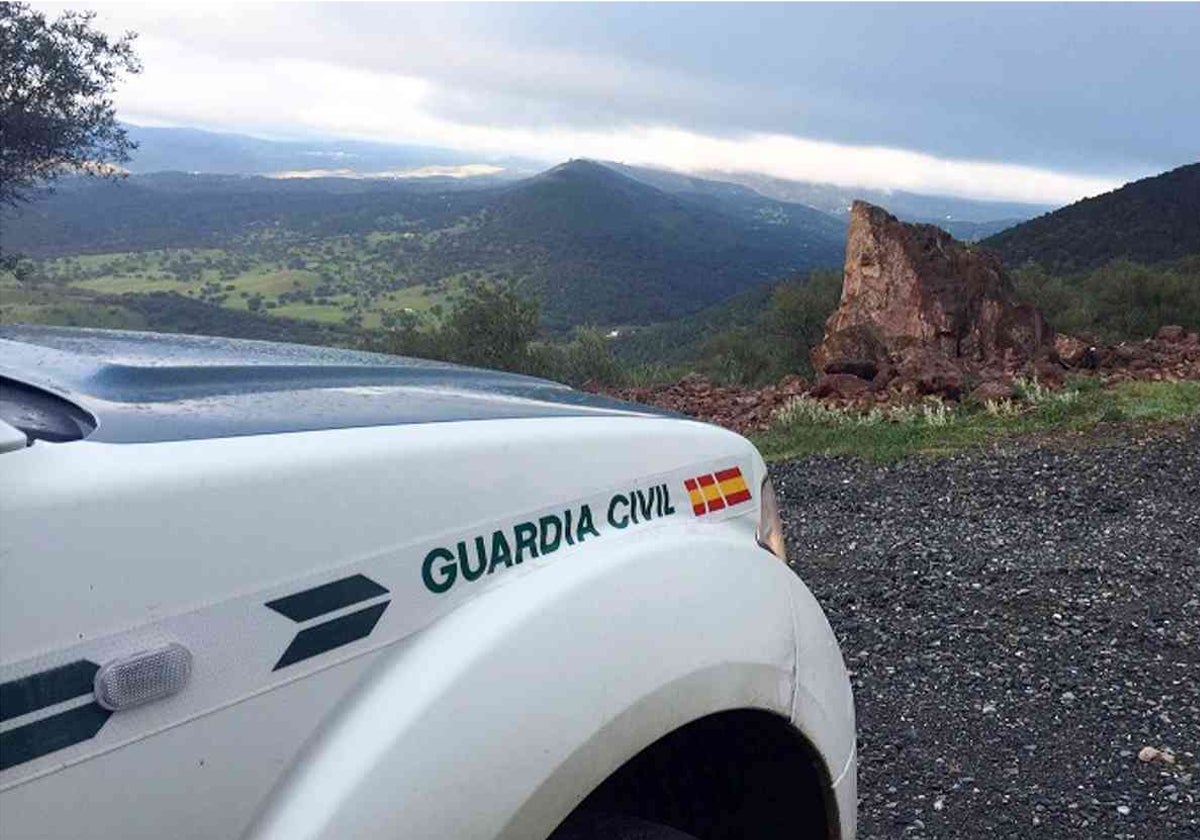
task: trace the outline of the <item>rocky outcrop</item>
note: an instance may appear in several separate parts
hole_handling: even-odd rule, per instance
[[[827,321],[824,340],[812,353],[813,368],[820,373],[853,374],[874,382],[880,371],[894,371],[893,386],[899,388],[908,381],[921,393],[935,393],[958,398],[968,375],[1002,375],[1034,360],[1051,358],[1054,351],[1054,333],[1036,307],[1018,300],[997,256],[959,242],[936,226],[901,222],[880,208],[860,201],[852,205],[840,306]]]

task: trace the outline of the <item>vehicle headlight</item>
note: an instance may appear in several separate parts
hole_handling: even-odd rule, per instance
[[[770,478],[765,478],[762,483],[760,493],[760,517],[756,535],[758,544],[772,553],[785,562],[787,562],[784,534],[776,496]]]

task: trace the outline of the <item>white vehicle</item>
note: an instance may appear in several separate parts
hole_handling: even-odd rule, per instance
[[[250,838],[254,840],[417,838],[854,838],[857,764],[852,696],[838,646],[816,601],[784,562],[779,521],[762,459],[745,439],[715,427],[525,377],[348,351],[221,339],[51,328],[0,327],[0,836],[28,838]]]

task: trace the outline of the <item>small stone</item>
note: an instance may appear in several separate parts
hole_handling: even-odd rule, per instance
[[[1148,763],[1153,762],[1161,756],[1161,752],[1157,749],[1151,746],[1143,746],[1138,753],[1138,759],[1143,762]]]
[[[1129,815],[1131,810],[1129,806],[1125,805],[1119,805],[1116,809],[1118,813],[1124,816]]]

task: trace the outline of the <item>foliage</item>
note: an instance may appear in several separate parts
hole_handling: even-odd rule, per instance
[[[812,375],[810,353],[823,339],[825,322],[838,303],[842,278],[838,271],[813,271],[806,277],[780,283],[773,287],[765,307],[752,324],[720,331],[711,336],[700,349],[698,368],[715,380],[728,384],[757,386],[776,381],[789,374]]]
[[[415,321],[402,322],[388,330],[383,338],[364,344],[366,348],[402,355],[440,359],[482,367],[529,374],[577,385],[591,381],[603,384],[621,384],[622,375],[607,342],[599,330],[588,327],[577,328],[569,342],[554,343],[536,340],[539,330],[539,311],[536,303],[523,297],[511,284],[480,284],[473,285],[454,299],[443,324],[422,330]]]
[[[721,383],[740,385],[763,385],[793,373],[811,375],[810,352],[823,338],[825,320],[837,305],[841,287],[841,273],[835,270],[816,270],[764,288],[750,290],[691,316],[634,331],[616,341],[615,350],[618,359],[631,368],[659,365],[695,369]]]
[[[770,379],[777,366],[777,349],[768,342],[762,340],[761,333],[749,327],[739,327],[720,332],[709,338],[701,348],[698,363],[701,372],[718,383],[737,384],[758,383]]]
[[[529,368],[529,345],[538,333],[539,311],[537,303],[521,297],[511,285],[478,284],[471,287],[455,304],[439,335],[444,348],[444,357],[459,363],[498,370],[521,371]]]
[[[35,186],[52,180],[65,169],[87,172],[104,172],[103,164],[126,162],[134,145],[116,120],[111,93],[121,73],[138,73],[141,69],[133,49],[133,32],[114,40],[91,27],[95,13],[66,11],[53,21],[23,3],[0,3],[0,206],[14,206],[26,200]]]
[[[1090,334],[1105,342],[1149,337],[1160,327],[1167,324],[1179,324],[1194,330],[1200,328],[1200,255],[1194,255],[1156,266],[1148,266],[1120,259],[1090,271],[1059,277],[1032,263],[1013,273],[1019,294],[1041,308],[1055,330],[1072,334]]]
[[[823,339],[825,324],[828,318],[837,307],[840,297],[843,279],[840,270],[813,271],[804,283],[794,282],[781,284],[775,288],[767,318],[766,333],[776,345],[783,370],[781,375],[792,372],[811,374],[810,353]]]
[[[601,331],[593,327],[580,327],[575,329],[571,340],[566,343],[536,342],[530,349],[532,361],[528,372],[543,377],[577,386],[590,382],[605,385],[619,385],[624,383],[623,373],[612,353],[610,344]]]
[[[618,336],[613,343],[615,354],[622,363],[630,367],[653,365],[677,366],[693,364],[700,356],[702,345],[714,335],[726,329],[758,325],[770,299],[773,287],[764,285],[750,288],[691,314],[647,326],[621,327]]]
[[[1000,253],[1008,266],[1033,262],[1050,271],[1071,273],[1095,269],[1120,259],[1153,264],[1200,252],[1200,163],[1194,163],[1156,176],[1128,184],[1113,192],[1087,199],[1008,229],[985,240],[983,244]]]
[[[1050,433],[1098,433],[1109,423],[1161,423],[1200,416],[1200,382],[1134,382],[1101,389],[1092,378],[1073,379],[1063,391],[1027,390],[1036,402],[1016,400],[976,405],[963,404],[954,408],[932,401],[908,407],[876,408],[867,411],[830,408],[808,398],[800,398],[782,409],[774,426],[754,440],[767,459],[777,460],[812,454],[852,455],[878,461],[890,461],[913,454],[942,455],[1022,435]]]

